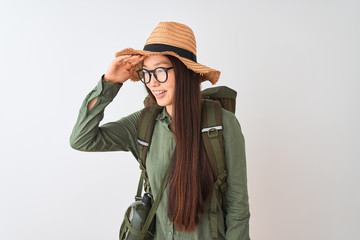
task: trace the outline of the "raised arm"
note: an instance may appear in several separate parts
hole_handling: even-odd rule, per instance
[[[140,113],[140,111],[123,118],[115,122],[110,122],[99,127],[99,124],[103,118],[105,108],[115,97],[125,81],[130,77],[134,69],[134,65],[141,61],[144,57],[136,56],[121,56],[112,61],[106,73],[100,80],[95,88],[86,97],[80,109],[77,121],[73,129],[70,139],[70,145],[75,149],[82,151],[130,151],[137,157],[137,145],[136,141],[137,127],[137,123]]]
[[[121,84],[128,80],[131,76],[133,73],[135,66],[140,62],[144,60],[144,56],[136,55],[123,55],[125,56],[120,56],[112,60],[104,76],[103,77],[104,81],[109,82],[111,82]],[[88,111],[90,111],[92,107],[96,104],[98,97],[96,97],[90,101],[88,105]]]

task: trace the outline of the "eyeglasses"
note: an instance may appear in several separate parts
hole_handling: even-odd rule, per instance
[[[166,68],[162,67],[159,67],[152,70],[141,69],[136,71],[138,75],[140,80],[144,83],[147,84],[150,82],[151,78],[151,74],[152,72],[155,78],[159,83],[163,83],[167,81],[168,77],[168,70],[173,69],[173,67]]]

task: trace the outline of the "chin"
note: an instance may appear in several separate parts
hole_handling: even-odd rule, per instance
[[[161,102],[157,101],[157,105],[162,106],[160,107],[165,107],[167,105]]]
[[[157,104],[158,105],[163,107],[167,105],[167,101],[163,101],[166,99],[156,99],[155,97]]]

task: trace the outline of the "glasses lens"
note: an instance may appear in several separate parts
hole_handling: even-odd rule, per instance
[[[142,69],[138,71],[139,78],[142,82],[147,83],[148,83],[150,79],[150,75],[146,70]]]
[[[165,82],[167,79],[167,73],[166,69],[162,68],[157,68],[155,71],[156,76],[158,81],[161,82]]]

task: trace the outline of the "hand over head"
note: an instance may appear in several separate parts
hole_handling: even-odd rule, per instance
[[[130,78],[134,71],[136,65],[144,60],[145,56],[139,55],[122,55],[113,59],[108,68],[105,74],[104,79],[105,81],[117,83],[122,83],[126,81]]]

